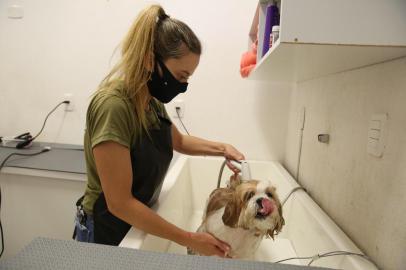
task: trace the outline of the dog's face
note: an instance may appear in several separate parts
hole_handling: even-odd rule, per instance
[[[282,214],[282,208],[275,187],[272,186],[270,182],[253,180],[241,182],[241,180],[237,177],[231,176],[229,189],[231,190],[228,197],[229,198],[226,204],[223,219],[224,224],[231,227],[240,227],[245,229],[256,230],[262,234],[266,234],[273,238],[274,235],[281,231],[284,221]]]

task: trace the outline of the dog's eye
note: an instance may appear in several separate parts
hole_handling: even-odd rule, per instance
[[[251,191],[252,192],[247,192],[245,195],[245,200],[247,201],[251,199],[255,194],[255,192]]]
[[[267,192],[266,195],[270,198],[274,197],[273,196],[271,192]]]

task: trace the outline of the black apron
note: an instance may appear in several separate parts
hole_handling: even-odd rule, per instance
[[[156,202],[160,194],[164,178],[169,167],[173,154],[171,127],[171,122],[162,116],[158,115],[160,122],[160,129],[149,129],[150,137],[144,133],[131,150],[131,157],[133,177],[132,190],[133,196],[144,204],[150,207]],[[120,219],[108,211],[104,193],[102,192],[96,201],[93,208],[94,228],[94,239],[95,243],[110,245],[119,245],[131,227],[131,225]]]

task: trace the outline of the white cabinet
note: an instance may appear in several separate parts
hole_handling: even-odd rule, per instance
[[[280,34],[278,42],[258,61],[256,66],[248,78],[275,81],[297,82],[358,68],[406,56],[406,0],[343,0],[339,1],[331,0],[281,0],[280,5]],[[259,38],[258,53],[262,52],[263,27],[265,19],[266,6],[272,1],[259,1],[256,17],[259,17]],[[250,34],[251,38],[256,35],[256,22],[255,16]]]

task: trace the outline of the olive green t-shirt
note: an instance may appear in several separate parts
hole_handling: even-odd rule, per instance
[[[118,89],[109,91],[101,91],[95,94],[90,103],[87,111],[86,120],[86,127],[84,139],[84,148],[87,172],[87,183],[83,205],[85,212],[89,214],[93,213],[93,206],[95,202],[102,190],[99,176],[97,172],[92,149],[98,144],[107,141],[112,141],[120,144],[130,149],[134,146],[137,134],[141,134],[136,130],[135,119],[136,115],[132,103],[122,90]],[[148,128],[160,128],[159,119],[157,113],[169,119],[167,113],[163,104],[154,98],[152,98],[150,104],[150,110],[146,112],[147,122]]]

